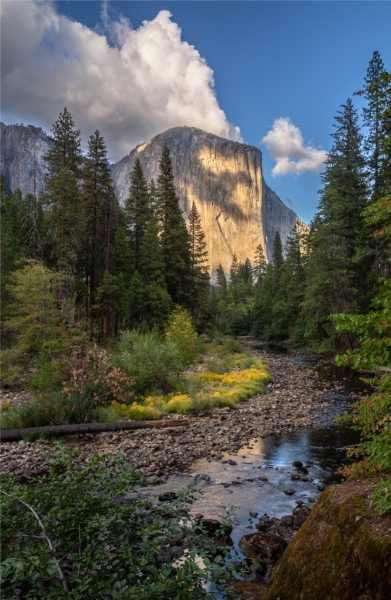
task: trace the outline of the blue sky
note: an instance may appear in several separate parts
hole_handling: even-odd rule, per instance
[[[293,133],[301,132],[304,149],[310,144],[312,155],[319,149],[329,150],[332,140],[333,118],[342,103],[362,86],[368,64],[375,50],[379,51],[386,68],[391,71],[391,45],[390,40],[391,6],[389,2],[174,2],[110,2],[102,22],[102,3],[93,1],[57,2],[53,11],[85,26],[83,35],[89,44],[88,30],[105,35],[111,45],[116,45],[122,32],[112,26],[122,22],[120,15],[125,16],[136,31],[144,21],[153,21],[162,10],[170,11],[172,20],[181,30],[182,41],[194,46],[213,73],[217,107],[213,105],[213,99],[206,95],[200,112],[210,110],[215,116],[215,132],[223,131],[227,122],[239,128],[243,141],[262,149],[265,179],[283,201],[292,202],[298,215],[308,223],[316,209],[320,186],[319,170],[291,172],[273,177],[272,170],[276,164],[266,145],[259,142],[275,127],[275,121],[282,118],[297,128]],[[14,76],[2,82],[7,89],[15,87],[14,101],[10,93],[3,102],[3,118],[8,122],[33,122],[48,128],[46,113],[53,119],[51,106],[43,113],[45,102],[41,91],[40,104],[16,102],[15,98],[22,85]],[[144,134],[157,133],[156,128],[175,124],[175,111],[166,121],[162,117],[140,129],[135,139],[141,141]],[[196,78],[200,78],[199,88],[190,86],[186,93],[195,95],[193,111],[197,111],[197,90],[210,84],[205,83],[208,73],[199,63]],[[40,90],[45,88],[45,71],[50,78],[51,65],[37,74],[41,79]],[[115,118],[101,107],[94,113],[115,122]],[[35,56],[35,63],[49,61],[41,49]],[[77,92],[67,89],[72,114],[72,100],[78,101]],[[143,83],[147,96],[141,101],[148,105],[153,92]],[[10,63],[24,60],[15,49]],[[58,105],[53,108],[58,115],[64,95],[58,94]],[[184,124],[189,113],[182,113],[179,105],[180,124]],[[136,97],[129,87],[129,103],[136,102]],[[16,29],[24,26],[19,17],[13,22]],[[191,56],[186,64],[195,64],[198,58]],[[58,35],[67,36],[67,29],[65,25]],[[219,113],[218,107],[225,113],[225,125]],[[356,98],[355,103],[360,109],[363,100]],[[126,93],[126,86],[117,93],[122,96]],[[125,146],[117,149],[117,158]],[[82,134],[85,127],[80,115]],[[161,108],[155,103],[152,112]],[[189,57],[191,50],[183,48]],[[80,50],[80,64],[84,60]],[[79,88],[81,95],[83,86],[81,81]],[[45,33],[47,43],[52,43]],[[153,78],[147,85],[153,86]],[[134,120],[141,122],[144,116]]]

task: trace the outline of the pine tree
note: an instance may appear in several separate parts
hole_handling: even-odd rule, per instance
[[[75,129],[75,125],[71,114],[65,107],[63,112],[59,116],[57,120],[53,125],[51,129],[54,143],[53,147],[44,157],[44,159],[49,176],[46,183],[50,185],[50,181],[64,169],[72,172],[77,181],[80,177],[80,166],[82,162],[82,157],[80,139],[80,131]]]
[[[80,213],[80,196],[78,184],[80,177],[80,167],[82,160],[80,145],[80,131],[76,130],[72,116],[66,107],[52,127],[53,139],[53,148],[44,156],[45,166],[48,174],[45,180],[45,200],[47,207],[45,214],[47,227],[51,237],[51,255],[55,266],[69,274],[68,282],[70,286],[66,293],[71,294],[74,287],[79,252],[81,247],[83,231],[83,224]]]
[[[21,205],[22,213],[21,236],[23,244],[27,247],[29,256],[35,260],[42,254],[42,249],[41,242],[43,230],[43,224],[44,216],[41,203],[36,195],[29,193],[23,198]]]
[[[358,126],[357,114],[349,98],[336,117],[336,131],[332,135],[334,142],[326,163],[326,168],[322,178],[324,186],[321,196],[318,213],[314,219],[313,230],[309,237],[309,250],[306,291],[304,305],[306,313],[306,336],[308,340],[329,337],[332,342],[334,334],[328,318],[331,313],[356,312],[359,307],[368,304],[368,290],[366,286],[367,265],[361,254],[362,246],[366,241],[363,235],[361,213],[366,204],[367,194],[365,163],[361,150],[362,138]]]
[[[88,143],[88,152],[82,170],[82,203],[84,216],[85,230],[84,244],[86,256],[86,281],[89,292],[88,314],[91,334],[93,330],[95,320],[102,330],[102,334],[107,337],[111,331],[105,314],[108,313],[108,296],[106,292],[104,304],[99,307],[97,301],[97,292],[103,281],[105,272],[112,275],[114,270],[114,242],[118,219],[118,205],[115,197],[105,142],[99,131],[90,136]],[[109,279],[106,275],[106,291],[109,285]],[[103,298],[102,289],[99,296]],[[110,308],[111,313],[114,308]]]
[[[273,242],[273,245],[271,261],[273,278],[272,286],[273,294],[275,295],[279,293],[279,286],[282,266],[284,261],[282,244],[280,235],[278,231],[276,231]]]
[[[155,183],[153,179],[151,179],[151,180],[148,187],[149,199],[149,209],[150,217],[156,217],[157,219],[158,205],[158,191],[156,187]]]
[[[387,123],[385,120],[385,113],[391,102],[391,91],[384,66],[383,62],[378,51],[375,51],[368,67],[366,76],[364,89],[356,94],[364,96],[367,102],[367,106],[363,108],[364,123],[368,129],[368,135],[365,141],[365,147],[368,157],[368,163],[372,186],[372,201],[376,200],[385,194],[387,182],[384,176],[384,169],[388,170],[384,154],[384,144],[387,137]]]
[[[126,217],[127,226],[129,230],[131,243],[132,255],[132,266],[136,271],[139,267],[140,253],[143,237],[145,234],[148,222],[151,216],[150,195],[149,197],[148,185],[144,175],[140,160],[137,158],[130,177],[130,182],[129,195],[125,202],[124,210]]]
[[[263,244],[259,244],[256,249],[255,253],[255,257],[253,269],[253,273],[255,281],[256,287],[260,287],[266,272],[266,268],[267,264],[265,256],[262,245]]]
[[[216,281],[218,293],[219,298],[225,300],[227,296],[227,282],[224,270],[221,264],[219,264],[219,265],[216,272]]]
[[[159,166],[160,174],[158,180],[158,196],[159,208],[158,215],[160,230],[160,241],[163,255],[165,278],[168,291],[173,301],[180,305],[191,306],[192,280],[190,246],[190,241],[187,229],[175,190],[172,164],[168,147],[164,145]]]
[[[194,289],[193,298],[193,314],[197,322],[200,322],[202,314],[206,309],[209,284],[209,271],[207,263],[208,258],[208,253],[206,249],[207,245],[205,239],[205,235],[201,227],[201,219],[195,204],[193,200],[192,207],[189,216],[190,255]]]
[[[152,218],[148,225],[142,244],[140,254],[140,272],[143,282],[145,293],[143,312],[143,320],[147,322],[150,327],[157,325],[162,328],[170,313],[171,307],[171,300],[167,290],[164,274],[164,263],[161,249],[159,243],[157,225]]]

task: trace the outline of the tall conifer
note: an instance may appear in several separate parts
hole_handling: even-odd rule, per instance
[[[175,189],[173,171],[169,149],[166,144],[163,149],[159,166],[160,173],[157,184],[159,209],[158,214],[160,229],[160,240],[164,263],[165,278],[168,291],[173,301],[180,305],[190,306],[192,286],[190,243],[189,236]]]
[[[131,243],[132,255],[132,265],[135,270],[139,269],[140,252],[142,243],[147,227],[148,222],[151,216],[150,195],[149,197],[148,185],[144,175],[140,160],[137,158],[133,169],[131,173],[130,182],[129,195],[125,202],[124,210],[129,231]]]
[[[88,140],[88,152],[82,168],[82,198],[85,228],[85,237],[84,241],[86,257],[86,281],[89,292],[88,311],[91,331],[93,327],[93,320],[96,313],[96,293],[106,271],[110,273],[113,271],[113,250],[118,208],[114,194],[110,169],[105,142],[98,130]]]

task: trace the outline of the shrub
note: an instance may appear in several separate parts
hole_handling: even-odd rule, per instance
[[[63,392],[68,400],[71,411],[75,412],[77,422],[86,422],[96,417],[98,406],[107,406],[114,400],[123,403],[128,403],[134,394],[133,388],[135,384],[135,380],[122,372],[120,368],[113,366],[105,350],[100,350],[96,348],[85,355],[77,355],[72,358],[70,371],[71,375],[70,382],[64,383]]]
[[[201,343],[196,331],[193,326],[191,317],[189,311],[179,307],[174,310],[169,319],[166,329],[166,339],[176,344],[180,351],[182,358],[185,363],[190,363],[197,357],[200,351],[200,345]]]
[[[358,474],[372,472],[382,472],[388,474],[391,467],[391,374],[386,371],[380,379],[370,381],[376,388],[375,393],[354,405],[352,416],[346,418],[353,421],[353,427],[360,432],[360,444],[349,452],[349,456],[356,456],[365,457],[359,462],[340,471],[347,477]],[[332,316],[338,332],[347,332],[355,336],[359,343],[356,348],[347,351],[344,355],[336,357],[337,364],[344,364],[355,368],[368,369],[391,368],[391,280],[387,280],[382,282],[379,295],[373,300],[373,310],[365,315],[357,315],[341,314]],[[372,500],[375,508],[379,514],[391,513],[391,478],[386,476],[375,488]]]
[[[141,334],[134,331],[122,333],[120,343],[121,353],[113,357],[113,362],[127,374],[135,379],[135,392],[138,397],[147,395],[154,392],[168,393],[175,390],[179,376],[184,368],[184,360],[177,343],[171,340],[161,340],[156,332]]]
[[[37,427],[52,425],[60,425],[72,423],[73,412],[69,410],[69,403],[61,391],[55,391],[49,394],[42,394],[30,401],[15,408],[11,408],[5,413],[3,412],[1,416],[1,429],[11,429]]]
[[[30,598],[89,600],[115,598],[119,600],[192,600],[221,597],[222,587],[217,581],[216,593],[205,593],[203,587],[211,578],[213,556],[219,554],[218,563],[230,552],[231,548],[220,548],[217,553],[214,538],[207,537],[187,515],[187,508],[196,495],[194,485],[187,488],[175,502],[160,504],[138,492],[141,481],[134,470],[126,469],[121,458],[112,459],[90,454],[87,462],[79,464],[77,450],[65,452],[59,447],[49,461],[47,474],[36,479],[33,485],[21,485],[10,475],[1,475],[2,549],[2,578],[1,587],[4,598]],[[186,549],[180,559],[170,549],[179,543]],[[212,570],[224,581],[224,572],[215,562]],[[201,569],[200,558],[206,566]],[[227,589],[226,598],[232,597]]]

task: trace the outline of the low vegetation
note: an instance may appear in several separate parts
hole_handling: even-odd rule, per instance
[[[233,552],[230,547],[220,546],[217,538],[230,528],[229,514],[216,536],[207,533],[199,523],[189,516],[189,508],[196,495],[194,484],[183,491],[174,502],[159,502],[138,492],[142,482],[136,472],[122,465],[121,457],[90,455],[85,462],[79,461],[77,451],[64,451],[61,446],[51,453],[46,474],[37,478],[29,485],[18,483],[15,477],[2,475],[0,498],[2,519],[1,554],[1,589],[3,598],[88,599],[145,600],[196,600],[216,597],[230,574],[219,566],[224,557]],[[213,578],[216,593],[206,593],[203,586]],[[234,598],[229,589],[225,597]]]
[[[2,413],[1,428],[18,428],[77,423],[93,421],[104,422],[128,419],[150,419],[159,418],[169,413],[193,413],[219,406],[236,407],[239,402],[264,391],[265,385],[270,379],[266,366],[247,352],[241,343],[229,337],[221,337],[207,342],[196,333],[189,313],[183,309],[178,309],[172,313],[163,335],[156,330],[145,333],[134,331],[124,332],[115,348],[110,351],[95,347],[89,350],[73,349],[72,357],[65,356],[62,368],[68,375],[61,385],[46,374],[48,367],[43,361],[25,384],[35,392],[35,398],[30,402],[15,409],[10,408]]]

